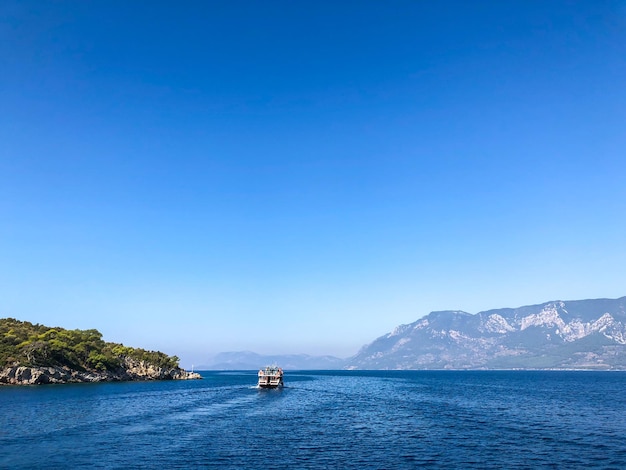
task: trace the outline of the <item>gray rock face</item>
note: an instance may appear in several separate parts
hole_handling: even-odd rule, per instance
[[[18,366],[10,367],[0,370],[0,384],[23,385],[34,385],[47,384],[93,382],[126,381],[167,380],[178,380],[199,379],[203,378],[198,374],[186,371],[180,368],[159,368],[145,362],[126,358],[122,368],[114,372],[106,371],[77,371],[62,367],[28,367]]]
[[[538,305],[485,311],[474,315],[460,311],[433,312],[414,323],[400,326],[361,349],[358,354],[348,360],[348,369],[509,369],[520,368],[543,369],[626,369],[626,296],[619,299],[604,299],[573,301],[554,301]]]
[[[50,367],[27,367],[17,366],[6,368],[0,371],[0,383],[11,384],[40,384],[57,383],[74,382],[71,371],[60,368]]]

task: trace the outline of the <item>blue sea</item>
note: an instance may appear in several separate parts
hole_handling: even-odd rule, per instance
[[[183,468],[264,469],[308,468],[316,469],[491,468],[625,469],[626,465],[626,372],[520,371],[286,371],[284,388],[275,390],[256,389],[256,372],[202,372],[204,380],[7,387],[0,387],[0,467],[10,469],[59,468]]]

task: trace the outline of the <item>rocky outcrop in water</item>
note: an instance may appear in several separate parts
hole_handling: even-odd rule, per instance
[[[153,380],[181,380],[202,378],[199,374],[189,373],[179,367],[179,359],[175,356],[169,356],[159,351],[151,351],[104,341],[100,332],[94,329],[84,330],[69,330],[59,327],[50,327],[10,318],[0,319],[0,384],[33,384]]]

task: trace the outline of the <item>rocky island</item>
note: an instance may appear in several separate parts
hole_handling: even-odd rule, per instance
[[[0,384],[26,385],[60,383],[120,381],[174,380],[201,379],[199,374],[186,371],[179,367],[179,359],[175,356],[169,356],[161,352],[129,347],[122,344],[103,341],[101,333],[95,329],[85,330],[69,330],[24,322],[11,318],[0,319]]]

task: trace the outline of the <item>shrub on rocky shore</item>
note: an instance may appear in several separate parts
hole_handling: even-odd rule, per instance
[[[199,374],[189,373],[179,367],[177,356],[170,356],[158,351],[151,351],[103,341],[101,333],[95,329],[85,330],[69,330],[24,322],[12,318],[0,319],[0,384],[31,384],[141,380],[164,380],[201,378]]]

